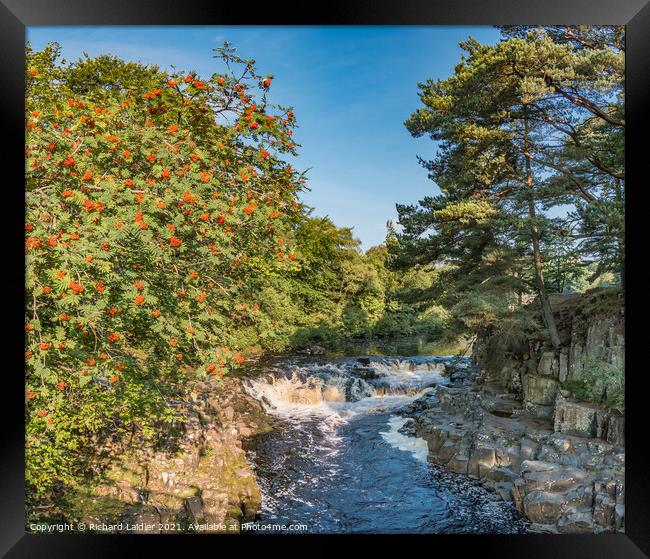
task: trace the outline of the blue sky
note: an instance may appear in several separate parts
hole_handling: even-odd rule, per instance
[[[452,73],[461,53],[458,43],[470,36],[484,43],[493,43],[499,40],[499,31],[489,27],[421,26],[395,27],[136,27],[66,27],[30,27],[27,37],[37,51],[51,40],[61,43],[64,59],[75,59],[85,52],[92,56],[109,53],[131,60],[194,71],[206,77],[221,69],[211,50],[227,40],[235,46],[242,57],[255,59],[259,73],[274,75],[270,98],[272,102],[294,107],[299,127],[294,136],[301,147],[295,166],[299,169],[308,169],[309,190],[300,197],[315,209],[315,215],[329,215],[338,226],[352,226],[364,249],[384,242],[387,219],[396,220],[395,203],[412,203],[438,191],[415,157],[431,158],[436,146],[429,138],[413,139],[402,124],[419,105],[417,83],[429,78],[445,78]]]

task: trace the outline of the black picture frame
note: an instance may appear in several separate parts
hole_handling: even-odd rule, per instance
[[[2,152],[3,198],[6,202],[1,223],[0,251],[6,263],[2,275],[6,285],[0,296],[6,327],[0,344],[4,351],[2,422],[0,456],[0,553],[7,557],[110,557],[144,551],[151,555],[162,553],[188,553],[188,545],[208,545],[217,556],[233,545],[241,552],[250,544],[260,545],[265,554],[275,545],[286,547],[287,539],[262,536],[237,537],[204,535],[191,538],[168,535],[150,538],[126,535],[26,534],[24,518],[24,445],[23,402],[24,378],[20,374],[22,359],[24,307],[19,292],[24,283],[24,196],[18,185],[24,181],[24,51],[26,27],[38,25],[248,25],[373,25],[626,24],[626,43],[626,168],[630,177],[626,207],[626,295],[631,304],[626,305],[626,373],[626,533],[605,535],[555,535],[417,536],[424,553],[510,557],[548,557],[593,558],[650,556],[650,482],[643,458],[648,422],[645,412],[647,394],[643,389],[643,360],[648,274],[644,269],[644,231],[646,176],[644,165],[644,137],[650,129],[648,102],[650,98],[650,7],[647,0],[425,0],[334,2],[314,6],[319,10],[308,14],[306,9],[270,2],[265,10],[244,3],[203,0],[66,0],[0,0],[0,97],[1,131],[7,142]],[[352,553],[367,550],[368,537],[356,550],[357,537],[319,537],[318,547],[323,551],[329,546]],[[311,542],[289,540],[299,551],[308,554],[316,550]],[[384,536],[375,536],[373,543],[386,541]],[[403,548],[406,552],[419,553],[413,547]],[[296,535],[299,540],[315,536]]]

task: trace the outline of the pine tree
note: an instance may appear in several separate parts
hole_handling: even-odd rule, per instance
[[[618,200],[622,200],[623,152],[622,70],[624,66],[623,37],[618,27],[595,32],[579,29],[517,27],[504,29],[505,39],[495,45],[481,45],[472,38],[460,44],[465,53],[451,78],[419,84],[422,107],[405,124],[414,136],[428,135],[440,145],[434,160],[422,162],[443,193],[436,205],[454,207],[468,202],[492,205],[500,214],[510,216],[519,242],[527,236],[534,278],[550,340],[555,348],[560,343],[544,280],[544,259],[541,246],[546,210],[565,204],[575,205],[581,234],[587,236],[605,228],[618,244],[616,254],[621,255],[623,246],[622,223],[613,219],[612,210],[620,208],[611,185],[618,185]],[[425,199],[418,210],[397,207],[405,229],[400,237],[402,258],[427,259],[427,247],[438,245],[443,252],[449,248],[437,225],[432,210]],[[474,227],[459,221],[460,238],[477,233]],[[496,235],[503,237],[508,230],[503,219],[491,222],[490,227],[502,227]],[[606,249],[603,241],[584,244],[592,250]],[[436,240],[422,238],[427,229]],[[514,248],[515,240],[511,237],[505,244]]]

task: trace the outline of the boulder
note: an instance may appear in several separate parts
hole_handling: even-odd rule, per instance
[[[614,511],[615,519],[615,528],[618,530],[624,530],[625,512],[625,506],[622,504],[616,504]]]
[[[520,451],[521,459],[525,461],[528,460],[534,460],[538,449],[538,443],[527,438],[522,438],[520,442]]]
[[[625,443],[625,417],[622,415],[612,413],[609,417],[606,440],[612,445],[622,447]]]
[[[614,511],[616,503],[608,494],[601,493],[596,495],[594,500],[593,515],[593,522],[602,527],[613,527],[615,524],[615,516]]]
[[[222,522],[228,509],[228,493],[222,490],[209,489],[202,492],[201,499],[203,507],[203,515],[212,522],[217,523]]]
[[[458,473],[467,474],[468,472],[468,464],[469,460],[467,455],[463,453],[459,453],[452,458],[447,464],[447,468],[454,472]]]
[[[565,382],[568,376],[568,365],[569,361],[568,356],[568,352],[566,348],[564,348],[560,351],[559,362],[558,375],[558,379],[561,383]]]
[[[515,411],[521,409],[521,404],[514,399],[503,395],[499,395],[494,397],[483,397],[481,400],[481,405],[483,409],[499,417],[511,417]]]
[[[200,522],[203,518],[203,506],[201,500],[201,498],[197,496],[194,496],[187,499],[185,503],[185,507],[188,515],[192,522]]]
[[[549,406],[554,404],[558,388],[558,382],[554,379],[542,376],[527,374],[523,376],[522,384],[524,400],[531,403],[545,406]]]
[[[571,511],[561,517],[557,523],[558,530],[560,533],[581,534],[594,532],[593,520],[591,510]]]
[[[590,404],[569,401],[563,399],[559,399],[556,404],[554,416],[554,431],[582,437],[596,437],[596,418],[597,408]]]
[[[571,380],[579,380],[582,376],[584,370],[584,366],[586,358],[584,347],[582,343],[574,340],[571,344],[570,349],[569,363],[568,378]]]
[[[500,465],[507,467],[514,471],[518,471],[522,461],[521,453],[519,444],[515,443],[507,448],[497,449],[496,453],[497,460]]]
[[[438,459],[441,463],[446,464],[457,454],[460,446],[460,441],[455,441],[450,439],[446,439],[438,451]]]
[[[513,494],[513,483],[507,482],[500,482],[496,484],[495,489],[497,493],[501,498],[502,500],[507,501],[511,501]]]
[[[514,483],[515,479],[517,479],[518,475],[508,468],[502,466],[498,466],[493,468],[487,473],[485,477],[490,480],[497,482],[507,482]]]
[[[548,351],[543,353],[538,364],[537,369],[538,374],[546,377],[559,378],[559,362],[554,352]]]
[[[576,468],[566,467],[559,466],[557,463],[535,462],[538,464],[549,464],[551,468],[547,469],[532,470],[528,469],[533,462],[522,462],[523,477],[525,482],[525,488],[527,493],[533,491],[540,490],[559,493],[575,489],[579,486],[590,484],[593,478],[588,471]]]
[[[437,454],[439,450],[448,437],[449,432],[445,429],[440,427],[433,427],[421,435],[427,442],[430,453]]]
[[[351,373],[365,380],[371,380],[379,378],[379,376],[373,368],[365,366],[364,367],[358,366],[354,366],[349,369]]]
[[[405,422],[398,430],[399,433],[409,436],[415,437],[417,435],[415,422],[412,418],[408,418]]]
[[[495,452],[494,448],[479,446],[472,450],[468,465],[468,473],[480,479],[484,478],[489,471],[495,466],[496,460]]]
[[[594,501],[593,492],[593,488],[591,484],[587,485],[580,485],[565,494],[566,506],[573,509],[591,509]]]
[[[529,415],[537,419],[549,420],[552,419],[554,412],[554,405],[542,405],[527,401],[524,401],[523,409]]]
[[[514,482],[512,489],[512,496],[515,506],[516,510],[521,513],[525,512],[524,511],[523,506],[523,501],[525,493],[525,481],[521,478],[517,478]]]
[[[528,519],[532,522],[543,524],[551,524],[556,523],[563,513],[563,506],[564,500],[562,495],[543,491],[533,491],[526,494],[523,500],[523,510]]]

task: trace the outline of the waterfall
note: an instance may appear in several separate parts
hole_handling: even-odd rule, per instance
[[[376,358],[348,359],[336,362],[320,363],[287,363],[283,367],[270,369],[262,375],[245,382],[246,391],[261,402],[270,413],[283,416],[328,415],[346,416],[397,407],[407,403],[419,396],[436,384],[443,384],[449,382],[445,376],[445,365],[441,358],[423,357],[409,359],[387,358]]]

